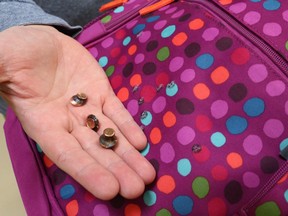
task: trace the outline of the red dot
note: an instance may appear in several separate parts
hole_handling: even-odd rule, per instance
[[[127,61],[127,56],[124,55],[120,57],[118,61],[118,64],[121,65],[125,64]]]
[[[122,85],[122,81],[123,79],[121,75],[117,75],[113,77],[110,81],[112,88],[115,89],[121,86]]]
[[[208,148],[207,147],[202,145],[201,147],[201,151],[193,153],[193,155],[196,161],[197,160],[199,162],[203,162],[207,161],[210,157],[211,154]]]
[[[145,102],[149,102],[153,100],[152,99],[155,97],[156,93],[156,89],[155,87],[146,85],[147,86],[144,86],[141,90],[141,94],[140,92],[141,97],[143,97]]]
[[[117,31],[115,35],[115,38],[118,39],[123,39],[126,35],[126,31],[123,29],[121,29]]]
[[[168,74],[164,72],[160,73],[158,76],[157,74],[156,81],[157,86],[159,86],[161,84],[165,86],[169,83],[170,80]]]
[[[226,168],[220,165],[217,165],[213,167],[211,171],[212,177],[216,180],[221,181],[226,180],[228,176],[228,172]]]
[[[113,48],[110,53],[111,57],[115,58],[119,56],[121,52],[121,49],[118,47],[114,48]]]
[[[216,198],[218,197],[214,198],[208,202],[208,215],[211,216],[225,216],[227,213],[227,207],[224,201],[220,198]]]
[[[238,48],[234,50],[231,56],[231,59],[234,64],[239,65],[243,65],[247,63],[250,58],[250,53],[248,49],[246,48],[240,47],[242,48]]]
[[[208,116],[204,115],[198,115],[196,118],[196,127],[199,131],[204,132],[211,130],[213,125],[212,121],[210,120]]]

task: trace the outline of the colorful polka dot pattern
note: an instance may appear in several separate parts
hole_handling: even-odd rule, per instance
[[[287,59],[288,55],[288,37],[286,33],[288,26],[288,6],[285,1],[277,0],[249,0],[245,1],[229,0],[213,0],[228,11],[231,14],[244,23],[246,27],[250,28],[253,32],[257,34],[261,37],[265,39],[268,44],[269,44],[280,53],[282,53]]]
[[[250,215],[265,216],[267,211],[274,215],[287,214],[288,193],[287,188],[288,179],[287,162],[278,156],[280,150],[288,146],[288,105],[287,80],[272,62],[252,44],[247,42],[236,32],[227,27],[227,23],[201,4],[178,1],[143,17],[137,17],[96,43],[87,47],[105,71],[117,96],[123,103],[139,125],[144,129],[148,139],[147,147],[141,152],[157,170],[157,178],[153,184],[149,185],[141,197],[134,200],[126,200],[119,196],[108,202],[96,199],[57,167],[40,151],[49,176],[53,185],[55,194],[64,212],[68,215],[86,215],[105,216],[122,215],[126,216],[147,215],[165,216],[172,215],[231,215],[238,212],[243,208]],[[234,5],[232,0],[222,0],[218,2],[235,12],[244,11],[250,4],[254,3],[255,8],[246,19],[255,22],[260,18],[255,7],[261,2],[266,11],[275,11],[282,5],[277,1],[251,1]],[[108,25],[116,17],[121,17],[137,1],[132,1],[128,5],[119,7],[112,13],[102,18],[100,22]],[[274,175],[281,177],[273,186],[270,192],[256,199],[255,194],[267,190],[267,184]]]

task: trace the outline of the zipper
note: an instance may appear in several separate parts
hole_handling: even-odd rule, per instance
[[[253,207],[256,203],[268,193],[277,183],[287,172],[288,174],[288,164],[286,161],[280,168],[269,180],[255,196],[243,207],[241,211],[246,215],[248,215],[248,213],[249,209]]]
[[[286,59],[282,56],[271,46],[265,41],[263,40],[257,35],[246,27],[240,22],[232,16],[227,13],[224,9],[220,7],[215,3],[211,1],[203,0],[181,0],[185,2],[197,3],[209,9],[216,14],[227,23],[232,27],[240,34],[246,38],[251,42],[272,60],[279,69],[283,72],[284,72],[285,76],[288,77],[288,64]]]

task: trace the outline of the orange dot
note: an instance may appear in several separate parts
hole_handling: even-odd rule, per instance
[[[137,46],[135,45],[131,45],[133,46],[130,46],[128,50],[128,54],[131,55],[135,54],[135,53],[137,50]]]
[[[160,191],[166,194],[168,194],[172,192],[174,190],[176,186],[175,181],[172,176],[168,175],[163,175],[165,176],[161,176],[157,182],[157,187],[159,190]]]
[[[201,29],[204,25],[204,21],[202,19],[198,18],[196,19],[195,19],[189,22],[189,28],[192,30],[196,30]]]
[[[195,97],[201,100],[203,100],[209,97],[210,93],[210,89],[203,83],[199,83],[195,85],[193,89],[193,94],[194,92]]]
[[[117,96],[121,102],[124,102],[128,99],[129,95],[129,90],[125,87],[123,87],[118,91]]]
[[[181,46],[187,39],[188,38],[185,32],[181,32],[174,36],[173,40],[172,38],[172,43],[176,46]]]
[[[232,3],[233,0],[219,0],[219,3],[223,5],[227,5]]]
[[[280,184],[284,182],[288,179],[288,173],[282,177],[277,183]]]
[[[159,128],[156,127],[152,129],[150,133],[150,139],[152,144],[157,144],[161,141],[162,137],[162,136],[161,132]]]
[[[77,200],[73,200],[69,202],[66,206],[66,212],[68,216],[75,216],[77,215],[79,210],[79,206]]]
[[[212,81],[216,84],[221,84],[225,82],[229,77],[229,72],[225,67],[221,66],[217,67],[211,74],[211,77]]]
[[[130,84],[132,87],[140,85],[142,82],[142,78],[140,74],[134,74],[130,79]]]
[[[176,121],[176,116],[170,111],[169,111],[165,113],[163,117],[163,121],[165,126],[167,127],[171,127],[175,125]]]
[[[135,204],[128,204],[125,208],[125,216],[141,216],[141,210],[139,206]]]
[[[54,163],[49,159],[51,158],[49,158],[45,155],[44,154],[43,159],[44,163],[47,168],[50,168]]]
[[[231,168],[235,169],[241,167],[243,163],[243,160],[240,154],[233,152],[229,154],[228,153],[227,159],[226,157],[227,162],[231,167]]]

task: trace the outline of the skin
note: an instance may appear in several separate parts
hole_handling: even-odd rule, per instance
[[[115,95],[104,72],[88,51],[75,40],[59,32],[51,26],[29,26],[13,27],[0,33],[0,93],[14,111],[27,134],[38,143],[47,156],[60,168],[70,175],[95,196],[100,199],[107,200],[111,199],[119,193],[124,197],[130,199],[140,196],[143,192],[146,184],[151,183],[155,177],[155,171],[152,165],[137,151],[145,148],[147,142],[146,137],[125,108]],[[107,126],[115,129],[119,144],[112,150],[102,148],[99,144],[99,137]],[[87,103],[81,107],[75,107],[70,104],[70,97],[79,92],[84,92],[88,97]],[[96,115],[100,123],[100,128],[97,133],[86,126],[86,117],[90,114]]]

